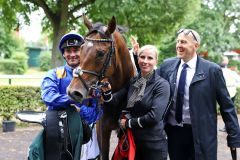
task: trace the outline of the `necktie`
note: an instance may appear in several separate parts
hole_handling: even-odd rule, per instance
[[[182,122],[182,111],[183,107],[184,95],[185,88],[186,78],[187,73],[186,69],[188,66],[187,64],[183,64],[182,66],[183,68],[180,75],[178,86],[177,95],[176,108],[176,112],[175,117],[177,122],[180,123]]]

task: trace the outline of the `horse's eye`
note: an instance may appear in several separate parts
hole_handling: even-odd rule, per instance
[[[98,51],[96,55],[97,58],[100,58],[104,56],[106,54],[102,51]]]

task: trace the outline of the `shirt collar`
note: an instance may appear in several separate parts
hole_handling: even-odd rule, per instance
[[[67,64],[66,63],[65,68],[66,70],[72,72],[73,68],[71,67]]]
[[[193,58],[186,63],[187,64],[189,68],[193,69],[196,68],[197,59],[197,55],[196,54]],[[181,58],[181,62],[180,66],[181,66],[185,63]]]

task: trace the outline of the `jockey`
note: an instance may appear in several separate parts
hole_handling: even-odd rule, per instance
[[[84,40],[82,36],[78,34],[74,33],[69,33],[65,35],[64,35],[61,40],[59,44],[59,50],[61,51],[62,55],[66,61],[66,65],[59,67],[56,68],[49,71],[43,80],[41,87],[42,90],[41,95],[43,100],[48,107],[48,110],[56,110],[62,108],[66,108],[71,104],[75,104],[68,96],[66,92],[67,88],[71,81],[73,77],[73,69],[79,65],[80,61],[79,57],[80,51],[80,47],[84,42]]]
[[[84,39],[80,34],[70,32],[62,37],[59,44],[59,49],[62,55],[66,62],[65,66],[58,67],[54,69],[50,70],[44,78],[41,85],[41,96],[44,103],[48,106],[48,110],[59,110],[66,109],[69,107],[75,107],[82,119],[86,120],[88,124],[92,124],[96,122],[98,115],[97,117],[96,110],[97,109],[96,104],[98,103],[90,99],[85,100],[86,103],[82,104],[72,101],[67,94],[67,88],[71,81],[73,77],[73,72],[74,68],[78,67],[80,63],[80,46],[84,43]],[[94,159],[98,157],[99,153],[99,148],[97,143],[96,134],[95,128],[94,127],[93,132],[92,138],[87,144],[83,145],[82,150],[85,150],[86,146],[90,143],[92,148],[88,147],[88,153],[82,153],[82,155],[86,156],[86,159]],[[91,101],[91,103],[87,103],[86,101]],[[90,150],[94,153],[89,153]],[[83,157],[81,160],[85,160]]]

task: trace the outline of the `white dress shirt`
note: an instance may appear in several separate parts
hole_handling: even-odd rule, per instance
[[[184,97],[183,110],[183,123],[186,124],[191,124],[190,114],[189,109],[189,88],[194,75],[196,70],[197,56],[194,56],[191,60],[186,63],[188,66],[186,69],[187,71],[185,87]],[[181,66],[185,63],[182,59],[178,69],[177,76],[176,85],[173,98],[174,101],[173,106],[170,110],[170,115],[168,119],[168,123],[172,125],[177,125],[182,126],[182,124],[178,124],[175,119],[176,105],[177,92],[180,75],[183,67]]]

